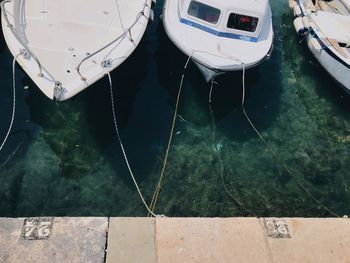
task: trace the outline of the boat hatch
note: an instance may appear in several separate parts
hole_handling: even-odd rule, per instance
[[[231,29],[241,30],[242,31],[255,32],[257,28],[259,19],[257,17],[247,16],[249,15],[244,15],[233,13],[231,13],[228,20],[227,27]]]
[[[216,24],[218,23],[221,12],[220,10],[214,7],[201,3],[197,1],[193,0],[190,4],[189,6],[188,13],[189,15],[196,18],[212,24]]]
[[[232,5],[225,8],[216,0],[189,0],[186,5],[184,5],[179,17],[181,23],[185,24],[218,36],[238,39],[256,42],[260,35],[264,21],[265,16],[268,14],[267,7],[263,13],[255,12],[255,11],[238,8],[236,8]]]

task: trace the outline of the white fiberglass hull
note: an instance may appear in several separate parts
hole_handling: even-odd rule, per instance
[[[335,55],[330,52],[332,51],[323,50],[319,51],[313,47],[309,41],[308,46],[308,47],[311,52],[316,59],[331,76],[334,80],[335,80],[344,88],[346,92],[350,94],[350,65],[348,65],[338,59]]]
[[[209,67],[203,65],[198,62],[195,61],[195,63],[198,68],[204,77],[207,82],[208,82],[218,76],[222,74],[224,74],[224,72],[209,68]]]
[[[134,50],[142,38],[148,23],[148,18],[150,14],[151,0],[106,0],[102,1],[94,0],[87,1],[83,0],[33,0],[29,1],[21,0],[8,0],[3,3],[2,18],[2,27],[4,36],[11,53],[15,56],[17,61],[45,95],[51,99],[63,101],[70,98],[86,88],[120,65]]]
[[[297,33],[304,36],[306,35],[308,47],[311,52],[316,59],[330,75],[334,79],[344,88],[346,92],[350,94],[350,6],[350,0],[334,0],[330,2],[319,0],[318,6],[315,6],[311,0],[298,1],[290,0],[289,5],[293,10],[296,17],[294,24]]]
[[[273,31],[271,17],[270,7],[268,11],[269,18],[264,21],[262,33],[255,42],[247,40],[242,40],[219,36],[215,33],[211,33],[211,29],[206,31],[198,29],[198,26],[192,26],[183,22],[179,14],[179,0],[166,0],[164,4],[163,15],[163,22],[166,33],[174,44],[184,53],[192,58],[206,79],[208,81],[214,77],[228,71],[234,71],[250,68],[256,66],[270,57],[273,46]]]

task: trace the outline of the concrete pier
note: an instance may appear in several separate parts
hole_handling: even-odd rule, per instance
[[[350,219],[288,218],[59,218],[45,217],[43,218],[0,218],[0,262],[37,262],[106,262],[111,263],[126,262],[159,263],[208,262],[318,262],[350,262]]]

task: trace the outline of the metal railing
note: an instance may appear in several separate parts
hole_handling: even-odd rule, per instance
[[[86,57],[79,63],[77,68],[77,72],[83,81],[87,80],[86,79],[82,74],[80,70],[82,64],[89,59],[99,53],[106,49],[118,41],[121,40],[126,37],[127,34],[130,34],[131,37],[131,30],[138,22],[143,15],[147,20],[150,18],[145,16],[145,10],[147,7],[151,8],[147,3],[148,0],[146,0],[142,9],[136,16],[135,20],[123,33],[113,40],[107,44],[91,54]],[[129,38],[130,41],[133,42],[132,39],[133,38]],[[118,46],[121,42],[116,45]]]
[[[35,61],[37,64],[39,68],[39,77],[43,77],[43,68],[39,60],[35,55],[30,49],[27,44],[23,41],[17,32],[16,29],[13,24],[11,24],[6,11],[5,4],[12,2],[14,2],[14,0],[5,0],[0,3],[0,5],[2,14],[5,20],[6,24],[10,29],[16,39],[30,55]]]

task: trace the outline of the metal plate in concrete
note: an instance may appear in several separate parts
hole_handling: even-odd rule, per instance
[[[278,218],[264,218],[263,221],[265,227],[267,232],[268,237],[275,238],[291,238],[290,232],[286,221],[284,219]]]
[[[108,218],[55,218],[52,222],[52,231],[48,232],[48,223],[50,219],[40,219],[30,218],[26,219],[22,218],[18,219],[0,218],[0,263],[7,263],[19,262],[34,263],[42,262],[49,263],[63,262],[78,263],[89,262],[93,263],[104,262],[105,252],[106,237],[108,222]],[[29,240],[22,236],[27,233]]]
[[[53,222],[54,218],[52,217],[41,217],[39,218],[28,218],[24,219],[24,222],[22,230],[22,235],[23,239],[30,240],[41,240],[48,239],[50,236],[52,232]]]
[[[268,241],[273,257],[274,262],[292,263],[297,262],[320,263],[327,263],[331,262],[342,263],[350,263],[350,219],[340,219],[330,218],[326,219],[314,218],[285,218],[284,220],[288,225],[292,238],[278,239],[269,238]]]

